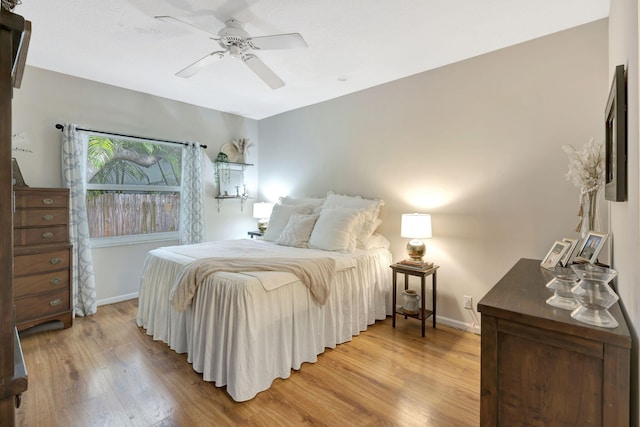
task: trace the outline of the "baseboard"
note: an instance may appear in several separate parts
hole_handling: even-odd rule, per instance
[[[100,300],[97,301],[97,306],[101,306],[120,302],[133,299],[138,298],[138,294],[137,292],[135,293],[128,294]]]
[[[479,325],[475,324],[467,323],[441,316],[437,316],[437,323],[441,323],[447,326],[473,333],[480,335],[481,330]]]

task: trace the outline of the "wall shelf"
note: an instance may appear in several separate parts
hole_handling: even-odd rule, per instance
[[[243,212],[246,201],[250,198],[247,193],[244,178],[244,172],[246,168],[255,165],[248,163],[227,162],[215,160],[214,163],[216,184],[218,188],[218,194],[215,198],[218,205],[218,212],[221,212],[221,206],[223,201],[231,199],[236,200],[240,200],[240,210]]]

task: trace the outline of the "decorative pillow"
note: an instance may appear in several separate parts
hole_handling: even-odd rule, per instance
[[[352,252],[356,249],[356,239],[355,228],[362,225],[363,215],[362,210],[339,208],[323,208],[311,234],[308,245],[311,248],[331,251]]]
[[[292,213],[287,224],[284,228],[279,237],[275,241],[276,244],[301,248],[307,248],[309,239],[315,224],[319,216],[318,214],[306,214]]]
[[[262,239],[268,241],[273,241],[277,240],[288,222],[290,217],[293,213],[310,214],[313,212],[313,207],[309,205],[284,205],[276,204],[273,208],[266,231]]]
[[[364,221],[363,225],[360,230],[357,237],[357,247],[361,249],[370,249],[368,241],[372,238],[377,235],[386,239],[382,236],[376,233],[376,231],[383,221],[377,217],[373,222],[368,221]],[[367,236],[369,230],[371,230],[371,235]],[[365,231],[364,227],[368,227]],[[371,228],[371,223],[373,225]]]
[[[366,249],[389,248],[391,243],[382,235],[377,233],[373,233],[361,246],[357,246],[361,249]]]
[[[357,234],[357,241],[360,246],[373,234],[379,224],[377,221],[381,206],[385,203],[381,200],[365,199],[359,196],[352,196],[336,194],[329,192],[322,207],[325,208],[332,208],[339,207],[344,208],[361,209],[365,209],[365,219],[359,230],[356,230]]]

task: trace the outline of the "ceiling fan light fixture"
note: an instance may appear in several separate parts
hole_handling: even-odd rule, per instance
[[[242,58],[242,55],[245,49],[235,45],[231,45],[228,49],[229,52],[231,57],[238,58]]]
[[[255,37],[251,37],[249,33],[244,30],[243,23],[234,19],[227,20],[224,27],[216,35],[190,23],[170,16],[155,16],[156,19],[188,25],[199,30],[214,36],[209,38],[216,41],[225,50],[213,52],[179,71],[175,76],[186,78],[190,77],[217,59],[221,58],[228,52],[231,57],[238,58],[264,82],[274,90],[285,85],[284,81],[260,59],[249,52],[253,50],[284,49],[307,47],[304,38],[298,33],[279,34]]]

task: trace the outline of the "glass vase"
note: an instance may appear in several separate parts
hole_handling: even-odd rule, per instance
[[[615,270],[591,264],[576,264],[571,267],[580,280],[572,289],[571,291],[580,306],[571,313],[571,317],[581,322],[596,326],[608,328],[614,328],[618,326],[618,323],[608,310],[619,298],[613,291],[608,284],[618,274]]]
[[[598,189],[587,191],[583,190],[582,194],[580,211],[581,221],[579,229],[581,237],[584,241],[590,231],[595,230],[595,223],[597,208],[597,197]]]
[[[569,267],[556,266],[551,272],[554,276],[554,278],[546,284],[546,288],[553,292],[555,294],[546,300],[546,303],[555,307],[566,310],[573,310],[579,307],[580,305],[574,297],[571,290],[576,285],[577,277],[573,270]]]

